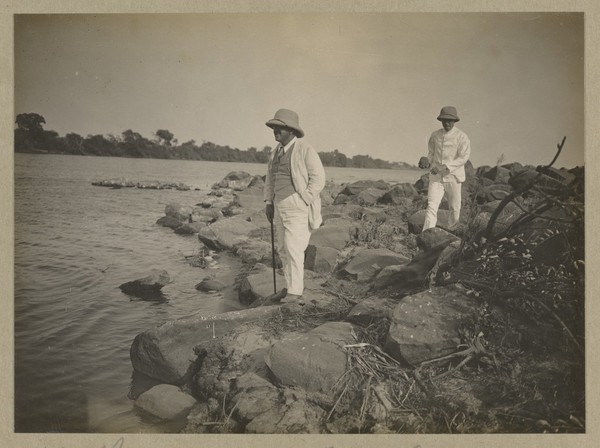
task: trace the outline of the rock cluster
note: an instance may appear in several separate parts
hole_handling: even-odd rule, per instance
[[[131,359],[135,371],[171,386],[165,411],[155,404],[146,404],[149,391],[139,397],[137,406],[165,419],[189,413],[187,432],[316,433],[342,431],[354,426],[334,411],[340,394],[339,385],[348,373],[351,348],[363,347],[364,333],[385,321],[388,326],[378,351],[408,369],[454,353],[464,340],[463,327],[477,317],[481,302],[460,284],[442,281],[465,239],[489,235],[488,225],[501,200],[529,179],[539,178],[541,184],[553,187],[581,182],[582,172],[558,170],[540,174],[540,170],[515,164],[475,169],[468,163],[467,180],[463,185],[463,208],[458,228],[447,228],[447,209],[440,209],[438,227],[422,232],[428,182],[426,175],[414,183],[390,184],[380,181],[361,181],[339,186],[329,183],[322,194],[324,224],[312,233],[305,260],[306,289],[302,302],[271,303],[267,300],[273,292],[272,261],[268,225],[263,213],[262,178],[235,171],[214,186],[209,197],[196,206],[169,204],[158,223],[181,233],[195,234],[203,246],[218,251],[228,251],[239,256],[251,269],[239,277],[239,300],[248,309],[212,316],[195,316],[166,323],[137,335],[131,348]],[[385,419],[392,402],[383,383],[372,387],[378,397],[378,421],[370,427],[385,432]],[[494,218],[493,235],[505,230],[525,212],[510,205]],[[546,239],[534,255],[543,260],[556,256],[564,247],[564,241]],[[197,286],[205,291],[224,287],[208,277]],[[277,285],[285,285],[280,271],[276,272]],[[296,327],[282,325],[297,317]],[[328,312],[325,323],[316,317]],[[195,398],[182,397],[184,390]],[[351,295],[353,303],[343,301]],[[305,322],[313,315],[313,324]]]

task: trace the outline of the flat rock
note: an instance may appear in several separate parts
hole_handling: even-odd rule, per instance
[[[370,188],[374,188],[380,190],[387,190],[390,188],[389,184],[381,180],[377,181],[369,180],[361,180],[345,185],[341,193],[348,196],[352,196],[356,195],[365,190]]]
[[[191,396],[183,392],[176,386],[165,384],[160,384],[143,393],[135,402],[135,406],[150,414],[163,420],[173,420],[185,418],[197,401]]]
[[[377,249],[364,249],[357,253],[348,264],[344,267],[343,271],[347,274],[355,278],[359,281],[366,281],[371,279],[378,274],[381,270],[387,266],[394,265],[405,264],[409,262],[408,258],[385,248]]]
[[[272,346],[265,358],[265,362],[279,383],[283,385],[302,388],[310,392],[329,394],[337,380],[343,375],[346,369],[346,353],[343,345],[356,343],[353,326],[349,323],[339,322],[328,322],[306,333],[290,335]]]
[[[350,228],[352,227],[352,223],[348,221],[348,225],[339,225],[339,221],[335,225],[330,221],[325,225],[313,231],[311,234],[309,242],[309,246],[324,247],[332,248],[338,250],[342,250],[350,239]]]
[[[270,243],[260,240],[251,238],[234,247],[234,253],[246,264],[253,265],[256,263],[264,263],[272,266],[272,249]],[[276,255],[276,264],[277,262],[277,253]]]
[[[201,229],[198,234],[199,240],[208,247],[215,250],[228,250],[244,242],[250,238],[250,233],[259,229],[256,225],[240,217],[236,217],[221,219]]]
[[[458,350],[458,346],[461,342],[459,331],[461,325],[478,313],[478,304],[475,299],[466,295],[464,288],[453,286],[451,287],[439,287],[403,298],[394,310],[390,327],[384,348],[386,352],[399,361],[415,365],[427,360],[447,355]]]

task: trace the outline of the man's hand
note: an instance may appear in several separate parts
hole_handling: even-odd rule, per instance
[[[271,223],[273,222],[274,214],[274,204],[270,203],[271,204],[267,204],[266,207],[265,211],[267,219],[268,219],[269,223]]]
[[[429,161],[427,157],[421,157],[418,164],[419,168],[424,169],[426,169],[430,167],[430,165]]]

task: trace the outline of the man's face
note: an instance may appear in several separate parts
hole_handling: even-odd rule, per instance
[[[450,131],[454,126],[455,121],[453,120],[442,120],[442,125],[446,132]]]
[[[292,130],[286,127],[274,126],[273,129],[275,140],[284,146],[290,142],[294,138],[294,134]]]

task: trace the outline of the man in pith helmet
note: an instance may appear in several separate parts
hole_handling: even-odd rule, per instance
[[[455,123],[460,120],[455,107],[451,106],[444,106],[436,119],[442,123],[442,128],[432,132],[428,142],[428,157],[422,157],[419,163],[419,168],[430,169],[428,195],[428,205],[423,230],[436,226],[438,209],[441,201],[446,193],[450,211],[449,228],[453,227],[459,222],[461,205],[461,187],[466,178],[464,166],[470,157],[470,141],[466,133],[456,127]]]
[[[283,270],[287,286],[286,300],[301,299],[304,287],[304,254],[309,242],[311,231],[319,227],[322,222],[320,193],[325,184],[325,172],[318,154],[313,148],[302,139],[304,132],[299,124],[299,117],[293,110],[279,109],[275,114],[274,118],[266,122],[266,126],[273,128],[274,137],[278,144],[274,150],[269,161],[264,190],[264,199],[266,203],[266,216],[270,223],[274,221],[277,238],[277,249],[283,264]]]

